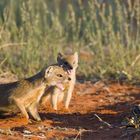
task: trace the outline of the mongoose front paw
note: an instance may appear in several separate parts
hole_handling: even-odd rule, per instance
[[[39,119],[41,120],[31,120],[27,123],[32,124],[36,124],[41,122],[43,120]]]
[[[28,122],[30,124],[32,124],[33,123],[31,119],[29,119]]]
[[[67,113],[71,113],[70,109],[63,108],[61,111]]]

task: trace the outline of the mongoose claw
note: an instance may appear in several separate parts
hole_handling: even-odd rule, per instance
[[[66,113],[71,113],[70,109],[67,109],[65,108],[61,110]]]
[[[33,123],[31,119],[29,119],[28,122],[28,124],[32,124]]]
[[[71,113],[70,109],[65,109],[67,113]]]

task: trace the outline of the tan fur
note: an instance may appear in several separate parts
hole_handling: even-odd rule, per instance
[[[58,54],[58,65],[62,67],[67,71],[71,71],[69,75],[70,79],[71,77],[71,81],[69,81],[66,85],[65,83],[63,84],[65,88],[65,90],[63,91],[57,88],[49,89],[51,90],[47,91],[46,92],[43,96],[41,103],[44,104],[47,100],[51,100],[50,101],[52,105],[53,109],[57,110],[57,103],[63,100],[64,104],[66,109],[68,109],[72,95],[72,94],[76,80],[76,70],[78,66],[78,55],[76,51],[74,54],[70,55],[66,55]]]
[[[60,84],[63,82],[67,82],[69,78],[68,79],[68,75],[62,68],[58,66],[51,66],[46,69],[44,69],[40,72],[33,76],[29,78],[21,80],[16,82],[5,84],[1,84],[0,87],[0,111],[9,112],[7,111],[17,112],[19,109],[26,118],[28,121],[29,119],[29,117],[27,112],[29,112],[35,120],[40,121],[41,119],[39,115],[37,110],[39,101],[44,93],[45,89],[50,88],[48,87],[53,87],[57,86],[57,88],[60,88]]]

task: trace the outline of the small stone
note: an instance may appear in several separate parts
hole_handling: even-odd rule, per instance
[[[26,134],[31,134],[33,133],[28,130],[23,130],[23,133]]]

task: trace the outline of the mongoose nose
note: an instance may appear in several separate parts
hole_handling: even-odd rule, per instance
[[[71,81],[71,78],[69,76],[68,80]]]

